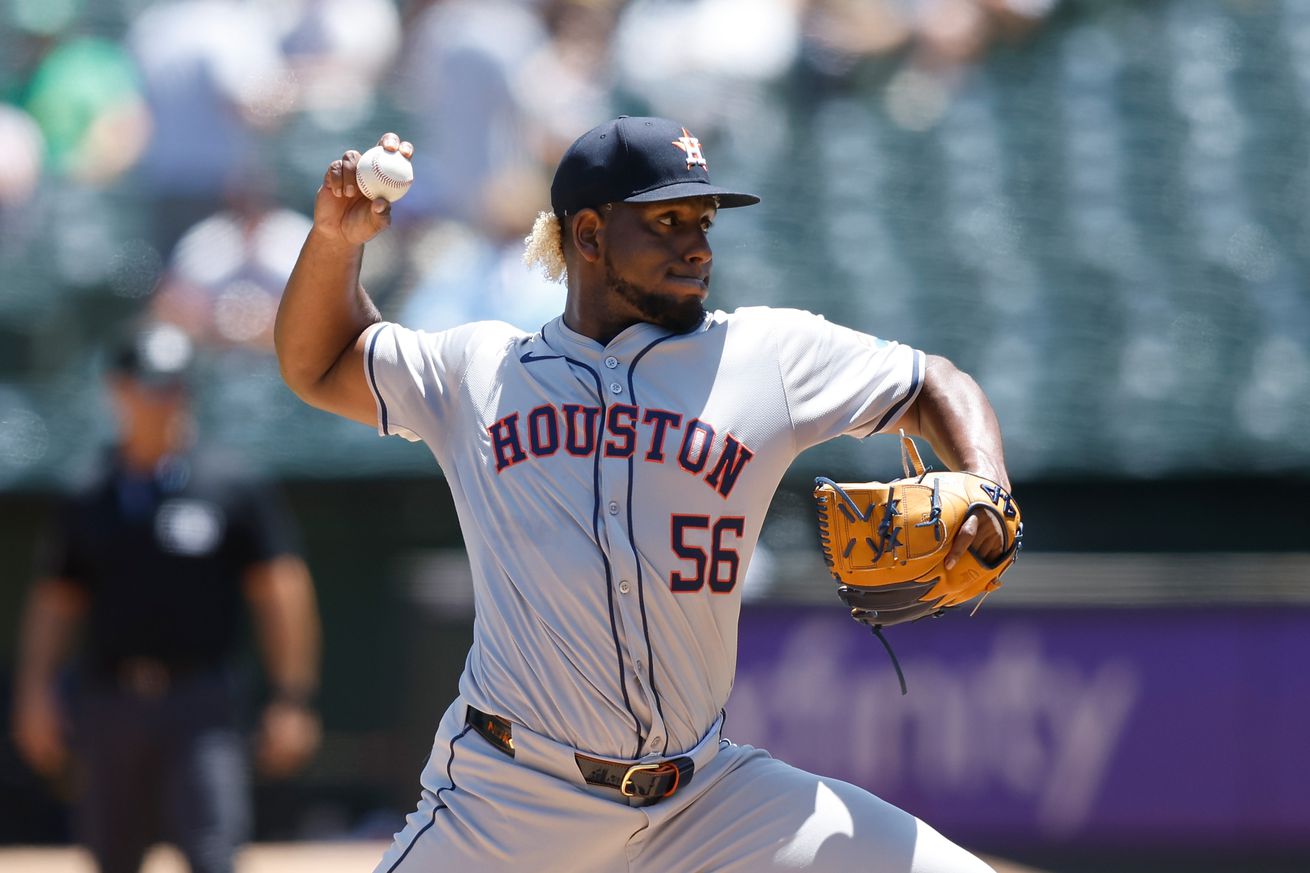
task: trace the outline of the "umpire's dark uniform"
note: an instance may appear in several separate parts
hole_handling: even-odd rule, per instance
[[[197,873],[232,870],[234,848],[248,837],[250,822],[248,759],[237,724],[238,708],[231,661],[243,632],[243,575],[250,566],[296,551],[293,525],[275,494],[232,464],[205,453],[166,457],[152,476],[135,475],[113,457],[95,483],[63,506],[45,572],[85,590],[88,597],[83,677],[75,708],[74,748],[85,778],[79,812],[80,835],[107,873],[129,873],[138,869],[144,850],[157,838],[176,843]]]

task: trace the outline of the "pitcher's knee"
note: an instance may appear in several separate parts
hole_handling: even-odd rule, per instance
[[[846,841],[831,841],[818,854],[820,859],[832,861],[832,867],[822,863],[814,869],[860,870],[872,873],[996,873],[987,863],[945,837],[920,819],[876,797],[870,797],[873,803],[866,801],[852,806],[853,817],[851,838]]]
[[[907,873],[995,873],[992,867],[980,858],[947,839],[926,823],[916,819],[916,837],[914,859]]]

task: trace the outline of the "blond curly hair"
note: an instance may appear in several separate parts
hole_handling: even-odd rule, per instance
[[[563,230],[561,221],[552,211],[541,211],[536,219],[530,235],[525,238],[524,263],[531,268],[538,268],[546,278],[555,282],[563,282],[566,277],[566,264],[563,247]]]

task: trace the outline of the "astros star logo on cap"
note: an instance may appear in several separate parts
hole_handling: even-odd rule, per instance
[[[690,134],[684,126],[682,130],[683,136],[671,143],[686,153],[686,162],[688,170],[697,165],[709,170],[698,139]]]

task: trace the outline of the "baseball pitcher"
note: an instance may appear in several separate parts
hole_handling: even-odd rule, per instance
[[[808,312],[757,307],[728,312],[706,310],[713,263],[710,239],[721,210],[757,204],[759,198],[711,183],[706,149],[686,127],[660,118],[620,117],[583,134],[566,152],[554,176],[550,203],[527,242],[527,258],[568,285],[565,311],[533,334],[491,321],[430,333],[384,321],[357,280],[365,243],[388,227],[390,204],[358,193],[355,150],[330,163],[316,198],[314,223],[282,300],[275,329],[279,361],[288,386],[310,404],[428,446],[450,483],[473,570],[476,610],[474,639],[455,699],[438,728],[417,806],[378,866],[380,873],[443,871],[715,871],[816,870],[891,873],[977,873],[991,869],[919,820],[855,786],[800,770],[723,734],[723,710],[734,680],[741,587],[771,499],[787,467],[802,450],[832,438],[901,430],[925,438],[951,470],[968,471],[1009,496],[997,418],[977,384],[945,359],[836,325]],[[945,545],[936,564],[951,568],[965,556],[994,565],[1013,552],[1006,528],[966,504],[955,525],[933,527]],[[878,627],[880,606],[854,602],[855,618]],[[387,133],[379,144],[408,157],[414,147]]]

